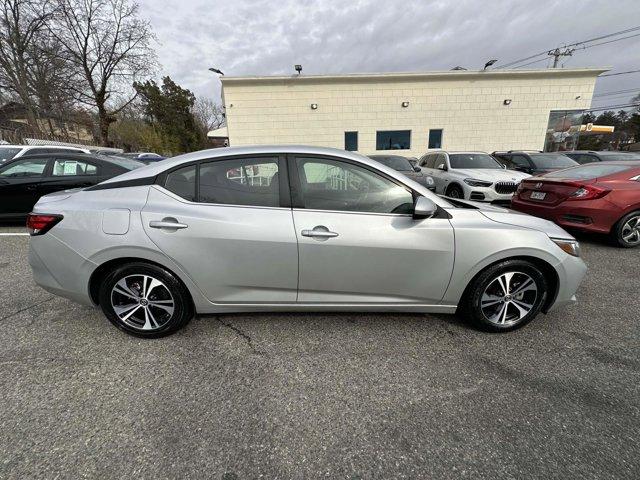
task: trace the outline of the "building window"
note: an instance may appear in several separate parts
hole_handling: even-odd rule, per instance
[[[347,151],[358,151],[358,131],[349,131],[345,132],[345,136],[344,141],[345,145],[344,149]]]
[[[395,131],[378,131],[376,141],[376,150],[391,150],[410,149],[411,131],[409,130],[399,130]]]
[[[442,148],[442,139],[443,129],[429,129],[428,149],[438,149]]]

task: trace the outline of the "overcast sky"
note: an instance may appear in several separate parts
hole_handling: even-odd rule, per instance
[[[458,65],[471,69],[480,69],[491,57],[500,60],[494,67],[553,48],[640,25],[640,0],[591,1],[509,0],[185,0],[140,0],[142,16],[150,20],[158,39],[157,51],[161,65],[159,76],[169,75],[180,84],[198,94],[220,99],[220,85],[215,75],[207,70],[211,66],[219,68],[228,76],[294,74],[293,64],[303,64],[303,73],[310,74],[446,70]],[[609,66],[613,72],[640,69],[640,36],[621,41],[574,52],[573,56],[561,59],[565,67],[592,66]],[[640,87],[640,73],[598,79],[596,94]],[[623,95],[594,99],[594,107],[626,103],[631,96]],[[546,68],[549,62],[544,60],[524,68]]]

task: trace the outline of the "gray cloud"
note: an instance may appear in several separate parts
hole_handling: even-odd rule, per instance
[[[306,74],[368,72],[447,70],[458,64],[470,69],[480,69],[487,59],[496,58],[505,63],[546,50],[640,24],[640,2],[633,0],[571,2],[564,0],[459,0],[455,1],[385,0],[220,0],[216,1],[184,0],[177,2],[154,0],[141,0],[141,14],[152,22],[159,41],[158,50],[162,75],[167,75],[198,94],[219,98],[219,83],[207,67],[216,66],[229,75],[268,75],[293,73],[293,64],[301,63]],[[566,67],[591,66],[609,66],[615,71],[640,69],[640,36],[626,40],[576,52],[562,61]],[[596,93],[640,87],[640,74],[598,79]],[[594,106],[622,103],[629,99],[623,96],[594,100]],[[550,61],[542,60],[525,68],[545,68]]]

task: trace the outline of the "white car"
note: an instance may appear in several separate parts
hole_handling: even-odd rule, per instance
[[[420,158],[418,164],[423,172],[435,179],[436,193],[450,197],[478,201],[502,203],[509,203],[521,180],[531,176],[525,173],[506,169],[489,154],[482,152],[451,152],[439,151],[429,153]]]
[[[4,145],[0,145],[0,164],[8,161],[17,158],[27,155],[36,154],[61,153],[84,153],[89,154],[90,150],[82,148],[69,146],[41,145]]]

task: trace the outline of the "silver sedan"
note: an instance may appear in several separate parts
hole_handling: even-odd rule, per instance
[[[35,280],[44,289],[82,304],[99,306],[114,325],[133,335],[156,338],[177,331],[196,314],[262,311],[393,311],[458,313],[487,331],[508,331],[525,325],[537,315],[576,300],[574,295],[586,271],[576,239],[551,222],[484,204],[440,198],[395,170],[357,154],[334,149],[292,146],[211,149],[168,159],[125,174],[84,190],[60,192],[42,197],[27,220],[31,237],[29,257]]]

